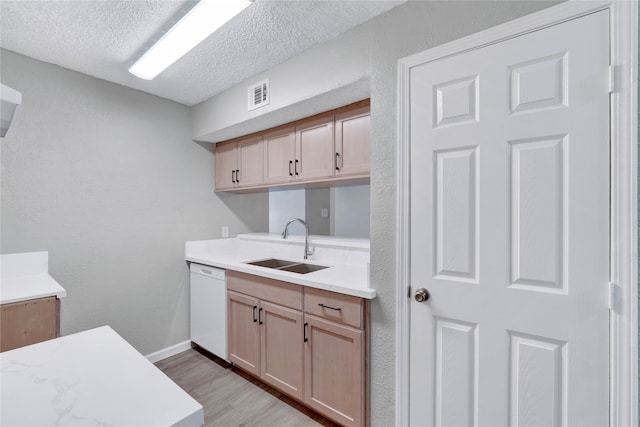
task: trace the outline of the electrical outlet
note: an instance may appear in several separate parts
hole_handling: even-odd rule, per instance
[[[327,218],[328,216],[328,209],[326,208],[321,208],[321,217],[323,218]]]
[[[227,226],[222,226],[221,229],[221,237],[225,238],[228,237],[229,237],[229,227]]]

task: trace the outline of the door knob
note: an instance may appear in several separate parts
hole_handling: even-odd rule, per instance
[[[424,302],[428,300],[429,300],[430,296],[429,292],[424,288],[421,288],[415,291],[415,300],[419,302]]]

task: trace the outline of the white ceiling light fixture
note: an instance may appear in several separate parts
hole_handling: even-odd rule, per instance
[[[129,72],[142,79],[151,80],[193,48],[251,4],[253,0],[201,0],[195,6],[170,29],[129,68]]]

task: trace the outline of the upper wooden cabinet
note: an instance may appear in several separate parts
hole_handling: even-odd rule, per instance
[[[289,124],[226,142],[218,143],[215,150],[216,178],[216,191],[260,191],[275,185],[323,183],[330,185],[339,181],[368,179],[370,172],[370,127],[369,102],[366,100]]]
[[[295,179],[300,180],[310,180],[325,179],[333,177],[333,155],[334,139],[333,128],[334,124],[333,117],[327,117],[311,121],[302,125],[296,126],[296,156],[294,166],[294,171]]]
[[[265,184],[283,183],[294,180],[295,140],[295,128],[284,128],[267,133],[263,136],[264,146],[264,180]]]
[[[217,144],[215,148],[215,172],[216,190],[228,190],[240,188],[260,186],[264,183],[263,160],[264,153],[263,140],[261,136],[255,136],[235,142]]]
[[[369,106],[339,114],[335,116],[335,176],[370,175],[370,111]]]

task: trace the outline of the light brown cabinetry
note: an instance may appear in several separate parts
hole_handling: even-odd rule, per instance
[[[345,426],[361,426],[366,424],[366,352],[365,317],[366,309],[364,299],[311,288],[305,288],[304,318],[307,342],[305,344],[305,403],[313,409]]]
[[[226,190],[259,186],[264,183],[263,168],[263,160],[264,152],[263,141],[261,137],[251,137],[240,141],[221,144],[217,144],[215,148],[215,172],[216,190]]]
[[[264,134],[265,152],[265,183],[274,184],[298,181],[308,181],[329,178],[333,177],[333,117],[325,117],[305,122],[295,127],[285,128]]]
[[[244,137],[217,144],[215,149],[216,175],[216,191],[261,191],[273,186],[300,184],[315,186],[320,184],[329,186],[352,182],[362,183],[367,181],[370,173],[370,134],[369,101],[365,100],[354,104]],[[244,143],[252,148],[243,152],[238,148]],[[260,168],[255,167],[258,160],[262,163]]]
[[[303,399],[303,338],[302,291],[300,287],[292,284],[240,273],[228,272],[227,277],[228,299],[228,344],[230,361],[269,384],[298,399]],[[239,292],[251,292],[250,296]]]
[[[48,297],[0,305],[0,351],[6,351],[55,338],[59,335],[59,301],[56,296]]]
[[[294,166],[294,171],[296,180],[312,180],[325,179],[333,177],[333,148],[334,144],[333,125],[333,117],[317,119],[296,127],[296,156]]]
[[[257,321],[259,305],[259,300],[256,298],[230,291],[227,292],[228,327],[228,347],[229,359],[238,366],[255,375],[259,375],[260,355],[260,333]]]
[[[303,399],[303,312],[265,301],[261,301],[259,316],[262,322],[261,337],[261,367],[260,378],[271,385],[298,399]]]
[[[228,271],[227,276],[229,320],[228,327],[229,360],[239,367],[298,400],[318,412],[344,426],[366,426],[367,390],[366,384],[367,368],[367,305],[364,299],[321,290],[314,289],[243,273]]]
[[[339,177],[350,176],[368,176],[370,173],[370,114],[369,107],[365,107],[355,110],[342,113],[335,116],[335,176]]]
[[[270,184],[283,183],[294,180],[295,141],[295,129],[291,127],[279,129],[265,134],[263,138],[265,147],[264,162],[264,178],[265,184]]]

